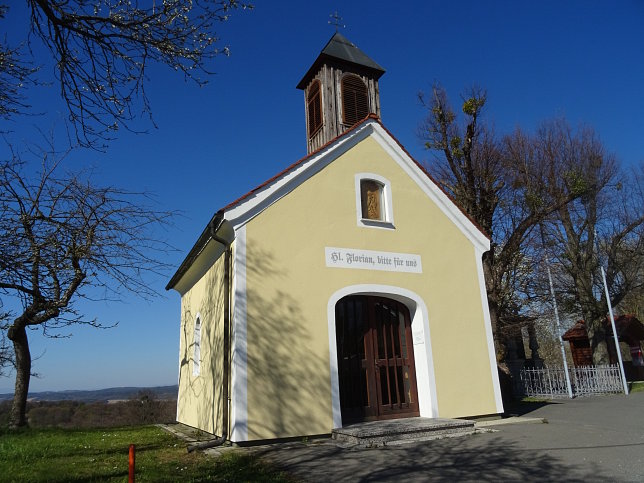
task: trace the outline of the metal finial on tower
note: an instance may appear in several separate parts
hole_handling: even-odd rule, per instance
[[[332,14],[328,16],[332,19],[328,21],[328,24],[336,26],[334,27],[337,33],[340,27],[345,28],[347,26],[341,23],[342,17],[338,14],[337,10]]]

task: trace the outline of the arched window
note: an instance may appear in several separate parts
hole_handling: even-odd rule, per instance
[[[200,352],[201,338],[201,321],[199,316],[197,316],[194,327],[193,342],[193,375],[197,377],[200,373],[200,366],[201,356]]]
[[[384,221],[384,201],[383,196],[384,192],[384,188],[383,184],[371,179],[363,179],[360,181],[361,203],[362,218],[368,220],[373,220]]]
[[[308,126],[309,138],[313,137],[322,126],[322,108],[320,84],[319,80],[315,80],[309,89],[307,100]]]
[[[367,88],[361,78],[355,75],[346,75],[342,80],[342,99],[343,121],[344,125],[352,126],[367,116],[369,112],[369,106]]]
[[[395,229],[394,222],[391,183],[384,177],[375,173],[355,173],[356,207],[357,225],[363,227],[371,227],[383,229]]]

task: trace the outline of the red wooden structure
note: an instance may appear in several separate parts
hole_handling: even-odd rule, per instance
[[[615,323],[619,342],[628,344],[630,351],[630,357],[623,357],[627,380],[644,380],[644,359],[642,355],[642,343],[644,339],[644,325],[633,315],[621,315],[615,319]],[[574,363],[577,367],[593,365],[590,343],[584,321],[580,320],[561,337],[569,342]],[[604,323],[610,360],[611,364],[617,364],[617,355],[610,321],[607,317]]]

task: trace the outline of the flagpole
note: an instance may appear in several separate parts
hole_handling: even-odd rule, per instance
[[[549,266],[549,261],[546,254],[546,265],[553,304],[556,324],[556,329],[561,351],[564,368],[565,372],[567,388],[568,394],[570,398],[573,398],[572,390],[569,372],[561,330],[557,304],[555,294],[551,273]]]
[[[555,294],[553,281],[552,280],[551,271],[549,265],[549,258],[545,249],[545,238],[543,230],[543,225],[540,224],[540,228],[542,243],[542,247],[543,245],[549,284],[552,298],[555,317],[556,329],[557,336],[560,346],[565,375],[568,394],[571,399],[573,398],[572,386],[571,385],[569,370],[566,357],[564,343],[562,337],[560,321],[558,311],[558,307]]]
[[[604,287],[606,299],[608,307],[616,351],[618,358],[619,363],[619,367],[623,385],[625,395],[629,394],[627,381],[626,380],[624,367],[617,333],[608,289],[605,273],[603,266],[600,266]]]

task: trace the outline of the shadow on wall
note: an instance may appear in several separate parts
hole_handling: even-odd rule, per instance
[[[179,378],[178,419],[182,422],[216,435],[222,435],[221,421],[222,423],[223,394],[221,389],[223,368],[223,319],[225,296],[223,281],[224,265],[222,255],[214,272],[208,272],[203,300],[198,310],[188,302],[182,305],[182,326],[183,350],[180,356]],[[198,314],[201,321],[201,342],[200,347],[201,359],[199,376],[194,377],[192,361],[195,352],[194,325]]]
[[[324,335],[323,340],[315,340],[312,330],[321,323],[326,335],[327,319],[316,320],[312,314],[304,314],[298,301],[283,288],[288,280],[288,270],[284,267],[277,267],[273,256],[268,251],[255,249],[248,254],[247,278],[260,281],[260,289],[247,292],[248,310],[247,324],[248,340],[248,389],[249,439],[259,439],[328,433],[332,428],[329,362],[320,347],[325,347],[328,355],[328,337]]]

